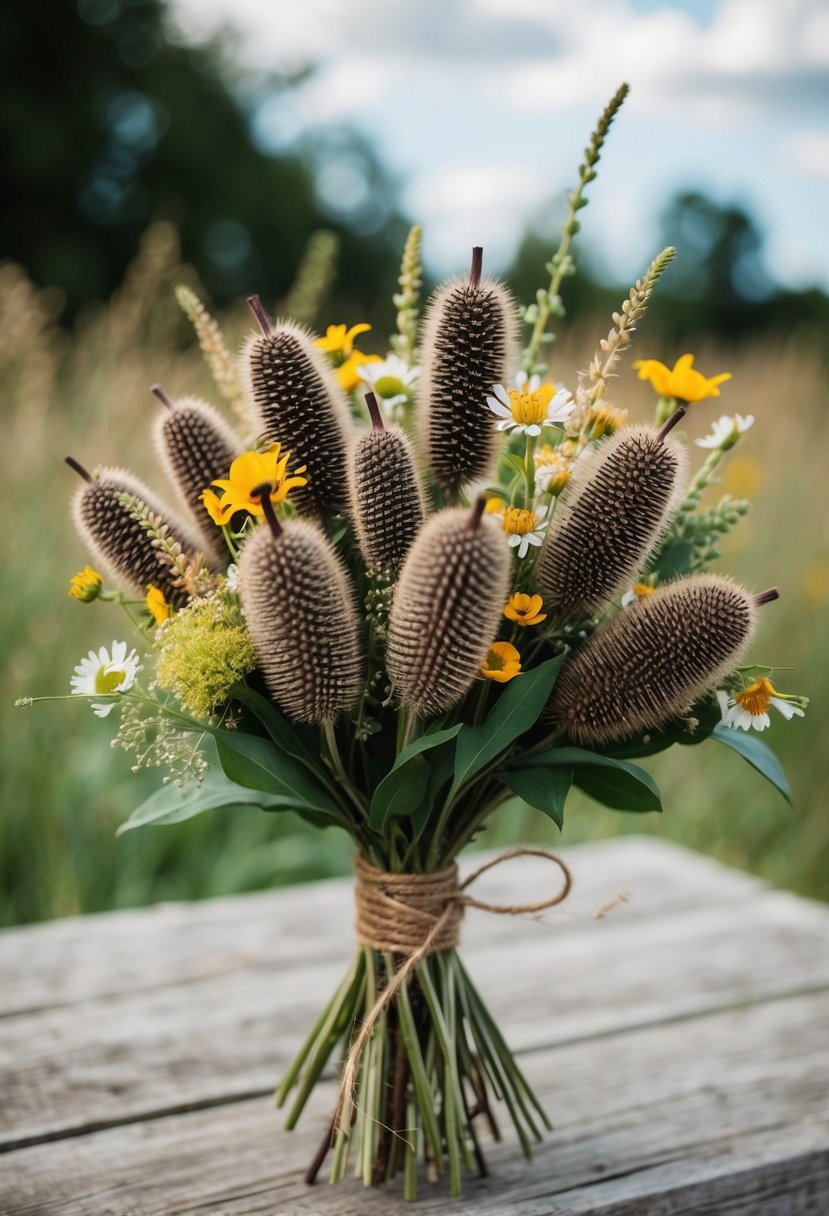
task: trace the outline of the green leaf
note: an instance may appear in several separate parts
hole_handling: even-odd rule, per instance
[[[639,812],[662,811],[660,791],[652,777],[645,770],[629,762],[575,747],[562,747],[517,758],[517,765],[528,768],[565,767],[573,770],[573,784],[601,803],[613,809]]]
[[[214,736],[222,769],[229,780],[243,787],[287,798],[297,810],[306,809],[342,820],[342,813],[327,792],[311,773],[293,757],[285,753],[270,740],[237,731],[218,731]]]
[[[573,782],[573,770],[568,768],[528,768],[508,770],[496,775],[502,782],[529,805],[551,818],[561,830],[563,826],[565,801]]]
[[[462,724],[458,724],[450,728],[428,732],[411,743],[399,753],[391,770],[378,785],[371,800],[369,815],[369,825],[374,831],[382,832],[390,816],[399,817],[411,815],[425,798],[430,776],[430,765],[423,757],[423,753],[453,740],[460,732]],[[407,789],[408,781],[412,781],[412,790]]]
[[[721,710],[713,697],[708,697],[693,706],[689,715],[697,720],[697,725],[693,732],[689,731],[686,725],[680,721],[674,723],[661,730],[647,731],[648,743],[644,743],[639,739],[632,739],[610,747],[607,754],[617,759],[634,759],[659,753],[676,744],[683,746],[696,746],[709,738],[721,720]]]
[[[166,825],[182,822],[206,811],[254,806],[264,810],[294,809],[296,803],[291,799],[242,788],[229,781],[220,773],[209,773],[205,777],[200,788],[184,792],[174,785],[164,786],[152,794],[134,810],[126,821],[120,825],[116,832],[118,836],[139,827],[150,825]]]
[[[713,729],[712,738],[723,744],[739,754],[777,789],[792,806],[792,792],[785,772],[777,756],[763,741],[742,731],[720,724]]]
[[[318,747],[315,753],[312,749],[315,740],[313,732],[306,726],[289,722],[274,704],[253,689],[241,683],[232,688],[231,697],[251,711],[264,727],[270,737],[283,753],[295,757],[316,772],[324,773]]]
[[[660,583],[668,581],[688,573],[694,553],[694,546],[688,541],[677,541],[668,545],[658,556],[653,565],[653,569],[657,576]]]
[[[549,698],[566,654],[563,653],[512,679],[507,683],[484,723],[478,726],[464,725],[457,739],[454,780],[449,795],[450,800],[460,787],[511,745],[536,722]]]

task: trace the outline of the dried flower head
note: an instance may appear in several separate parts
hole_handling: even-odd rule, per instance
[[[473,270],[468,278],[453,278],[438,289],[425,311],[422,341],[422,371],[418,395],[421,448],[438,485],[452,497],[463,485],[487,474],[499,450],[500,438],[487,399],[496,384],[505,383],[513,367],[518,320],[516,304],[505,286],[491,279],[480,280],[480,255],[473,260]]]
[[[672,439],[646,427],[623,428],[572,465],[570,477],[558,503],[536,565],[536,578],[546,603],[568,616],[585,615],[610,598],[623,583],[629,585],[645,562],[678,505],[687,478],[687,455],[684,447]]]
[[[749,593],[722,575],[706,574],[678,580],[639,600],[602,632],[591,638],[561,672],[550,705],[551,721],[575,743],[601,747],[645,731],[662,728],[714,687],[738,665],[754,634],[756,619],[756,601]]]
[[[492,519],[482,516],[483,504],[481,500],[472,511],[456,508],[440,511],[427,522],[412,546],[401,571],[391,608],[387,645],[387,668],[402,703],[421,716],[435,716],[459,702],[469,689],[498,633],[509,585],[511,558],[499,527]]]

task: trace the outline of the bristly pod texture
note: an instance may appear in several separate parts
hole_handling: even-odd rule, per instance
[[[748,592],[723,575],[706,574],[675,580],[619,614],[606,630],[593,636],[562,669],[547,713],[555,729],[561,730],[571,742],[597,748],[667,725],[717,684],[738,665],[752,639],[756,624],[756,601]]]
[[[583,616],[608,602],[620,587],[630,583],[641,569],[680,503],[687,481],[688,454],[682,444],[645,426],[623,428],[574,464],[568,485],[558,502],[534,570],[545,603],[566,617]]]
[[[227,560],[227,551],[220,530],[210,519],[200,499],[202,493],[214,480],[227,477],[231,462],[242,451],[242,444],[231,428],[216,410],[206,402],[196,397],[184,397],[169,403],[156,420],[155,431],[156,446],[165,469],[184,500],[202,539],[202,547],[221,560]]]
[[[425,512],[423,496],[410,443],[404,432],[396,426],[380,430],[376,425],[359,435],[352,446],[349,463],[349,477],[351,497],[351,513],[363,558],[369,568],[397,571],[423,523]]]
[[[143,482],[124,469],[105,468],[100,470],[95,478],[85,483],[77,490],[72,503],[73,516],[80,537],[99,563],[109,571],[114,579],[143,598],[150,584],[157,586],[171,603],[179,603],[187,598],[176,584],[176,575],[140,522],[119,499],[124,493],[134,497],[167,527],[169,539],[189,556],[203,551],[204,547],[166,505],[162,504]]]
[[[433,296],[424,315],[418,409],[421,450],[438,486],[451,498],[463,485],[487,475],[496,458],[502,438],[486,399],[496,384],[507,383],[515,358],[518,327],[518,308],[505,286],[491,279],[480,280],[473,261],[473,271],[469,278],[455,278],[442,285]]]
[[[270,333],[252,336],[245,347],[245,361],[249,367],[251,405],[260,433],[268,440],[278,442],[291,454],[291,469],[305,465],[308,484],[292,492],[291,501],[300,513],[319,512],[345,513],[348,506],[347,457],[352,428],[348,405],[334,373],[323,353],[314,346],[312,334],[290,321],[279,321]]]
[[[406,558],[394,593],[389,620],[386,655],[387,669],[401,702],[420,716],[434,716],[457,704],[470,688],[501,626],[503,606],[508,594],[511,559],[502,531],[491,518],[460,508],[448,508],[434,515],[421,530]]]
[[[316,724],[350,709],[359,697],[363,679],[363,662],[354,597],[346,575],[327,537],[310,521],[295,519],[284,522],[277,537],[265,525],[258,527],[243,546],[239,561],[241,602],[258,661],[271,696],[289,718]]]

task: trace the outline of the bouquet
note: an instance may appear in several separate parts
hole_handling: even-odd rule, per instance
[[[125,611],[140,640],[103,646],[76,666],[69,697],[87,697],[96,715],[120,717],[115,741],[141,765],[165,766],[165,785],[134,812],[122,830],[250,804],[270,813],[291,810],[319,829],[336,825],[355,842],[356,954],[276,1092],[292,1128],[328,1061],[343,1057],[339,1099],[308,1177],[311,1182],[330,1152],[332,1181],[353,1170],[370,1186],[402,1174],[405,1196],[414,1198],[419,1176],[446,1176],[457,1195],[465,1172],[484,1173],[483,1129],[497,1136],[496,1105],[501,1103],[527,1156],[549,1123],[457,951],[466,907],[513,914],[547,908],[567,896],[570,873],[552,853],[561,885],[524,904],[494,908],[473,896],[475,874],[460,883],[456,859],[504,802],[517,796],[561,826],[571,787],[619,810],[659,810],[660,791],[635,759],[711,738],[733,749],[787,794],[779,762],[757,736],[775,712],[802,716],[805,700],[774,688],[771,668],[745,664],[760,610],[778,591],[756,593],[707,568],[749,504],[726,497],[709,505],[702,497],[752,418],[722,416],[701,444],[708,456],[692,474],[681,426],[686,410],[718,395],[729,374],[703,375],[686,354],[671,368],[648,358],[633,365],[658,395],[654,425],[631,425],[610,399],[611,382],[675,250],[661,251],[627,296],[588,368],[567,387],[553,379],[543,358],[574,262],[570,247],[609,126],[627,91],[622,87],[604,112],[585,152],[547,284],[521,309],[505,285],[483,275],[482,249],[473,249],[470,271],[439,286],[420,319],[420,228],[412,229],[403,252],[392,350],[380,358],[355,346],[368,325],[330,325],[322,338],[289,318],[272,322],[258,297],[249,299],[257,325],[235,365],[214,320],[191,291],[179,289],[221,393],[237,410],[236,425],[197,397],[171,399],[159,386],[155,443],[174,510],[125,469],[71,467],[82,477],[72,505],[78,530],[94,562],[73,578],[69,593],[79,601],[109,600]]]

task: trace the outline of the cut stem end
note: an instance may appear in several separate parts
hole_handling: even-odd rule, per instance
[[[479,286],[482,272],[483,254],[483,247],[475,246],[472,251],[472,257],[469,278],[470,284],[475,287]]]
[[[250,493],[252,498],[258,498],[262,507],[266,521],[274,538],[278,539],[282,536],[283,529],[277,517],[270,497],[273,487],[272,483],[266,482],[253,488]]]
[[[485,508],[487,499],[485,495],[479,495],[472,508],[467,524],[467,529],[473,532],[478,530]]]
[[[270,336],[272,332],[272,326],[269,318],[261,299],[258,295],[253,295],[247,298],[247,302],[260,326],[262,331],[265,336]]]
[[[780,598],[780,593],[777,587],[773,587],[755,596],[755,603],[758,607],[774,601]]]
[[[89,483],[93,483],[93,478],[85,468],[71,456],[67,456],[65,459],[65,463]]]
[[[165,407],[171,411],[175,408],[173,400],[169,396],[159,384],[151,385],[151,392]]]
[[[366,405],[371,419],[373,429],[380,431],[385,429],[383,418],[380,409],[376,394],[372,392],[367,392],[365,396]]]
[[[665,422],[657,434],[657,439],[662,442],[674,427],[683,419],[687,411],[685,407],[681,406],[675,410]]]

